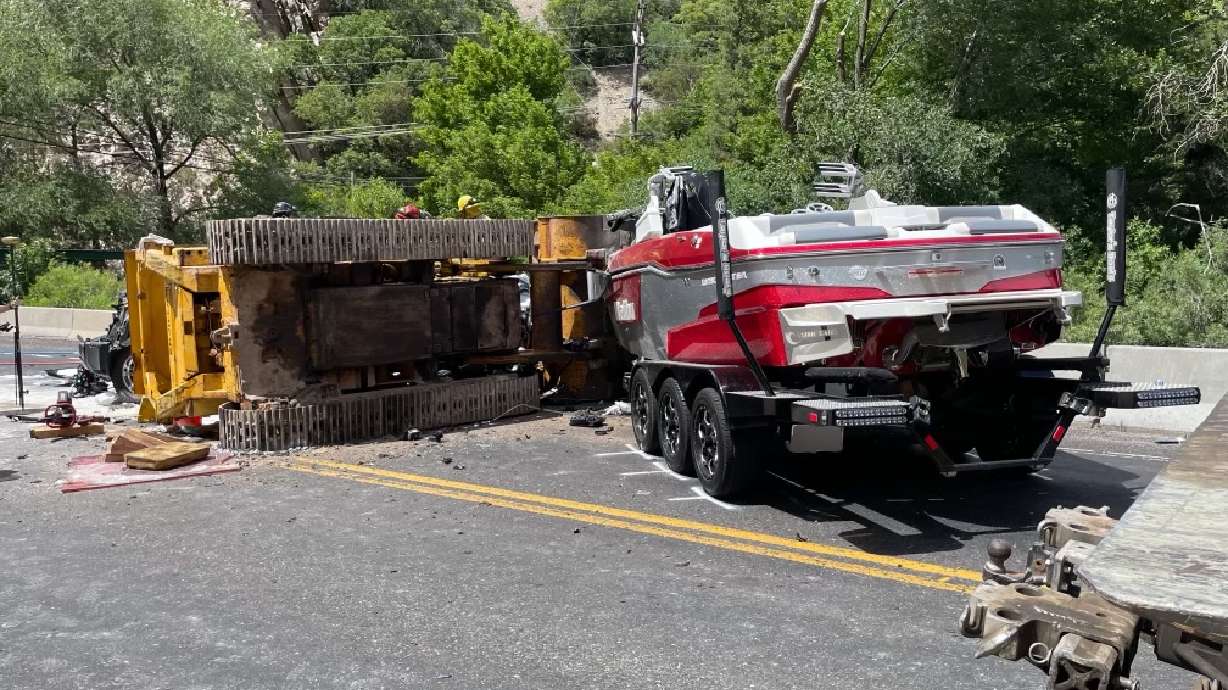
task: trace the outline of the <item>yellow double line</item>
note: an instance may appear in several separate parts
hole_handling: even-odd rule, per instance
[[[863,552],[855,549],[801,541],[791,538],[667,516],[484,485],[359,465],[316,459],[295,459],[282,464],[295,471],[494,506],[729,550],[947,591],[968,592],[981,580],[978,572],[896,557]]]

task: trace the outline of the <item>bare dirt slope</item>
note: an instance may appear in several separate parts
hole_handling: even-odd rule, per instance
[[[536,21],[540,23],[544,23],[543,13],[546,0],[512,0],[512,4],[521,18],[526,21]]]
[[[593,118],[597,132],[601,139],[606,140],[613,138],[626,126],[630,116],[629,104],[631,96],[631,69],[627,68],[597,70],[593,73],[597,87],[596,92],[585,104],[586,110]],[[545,21],[543,13],[546,0],[512,0],[513,5],[522,19],[544,25]],[[657,104],[651,99],[642,95],[643,104],[640,112],[651,109]]]

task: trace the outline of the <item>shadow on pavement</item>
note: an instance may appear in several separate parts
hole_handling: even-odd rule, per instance
[[[1129,487],[1140,475],[1068,453],[1060,453],[1043,476],[1002,473],[972,473],[947,480],[937,475],[922,454],[889,443],[863,446],[837,455],[795,456],[773,459],[761,489],[746,502],[767,505],[810,522],[855,522],[862,526],[838,534],[852,545],[867,552],[889,555],[904,555],[958,550],[979,536],[1033,531],[1048,509],[1061,505],[1109,506],[1111,515],[1120,516],[1133,502],[1139,490]]]

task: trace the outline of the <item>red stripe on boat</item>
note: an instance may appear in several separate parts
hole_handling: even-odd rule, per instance
[[[1061,234],[1032,232],[931,238],[901,238],[804,244],[748,249],[732,248],[730,257],[735,261],[793,255],[811,254],[829,251],[866,251],[934,246],[992,244],[1009,243],[1048,243],[1061,241]],[[707,231],[683,231],[641,241],[615,253],[609,261],[609,271],[619,271],[642,266],[652,265],[667,269],[695,267],[713,263],[711,233]]]

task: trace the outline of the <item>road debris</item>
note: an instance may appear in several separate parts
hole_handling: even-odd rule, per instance
[[[602,412],[603,415],[607,416],[627,416],[631,414],[631,407],[629,402],[625,401],[616,401]]]
[[[605,416],[590,411],[578,412],[572,415],[569,420],[569,425],[571,426],[595,428],[605,426]]]
[[[125,429],[111,438],[105,458],[109,462],[124,462],[127,454],[136,451],[179,440],[169,435],[156,432],[149,432],[136,429]]]
[[[168,470],[145,470],[128,468],[126,463],[107,462],[103,454],[78,457],[70,461],[68,475],[59,486],[62,493],[70,493],[93,489],[172,480],[195,476],[202,476],[239,471],[242,465],[230,462],[231,456],[225,453],[212,452],[203,459]]]

